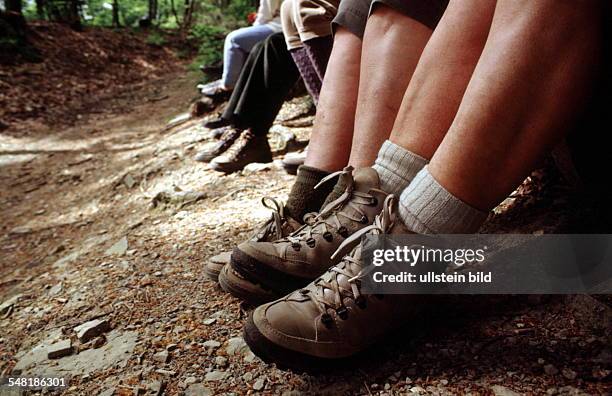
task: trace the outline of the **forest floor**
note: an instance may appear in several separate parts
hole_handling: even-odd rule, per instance
[[[246,309],[203,275],[206,259],[248,237],[254,225],[270,216],[259,200],[265,195],[285,199],[293,179],[276,162],[225,177],[190,159],[196,150],[213,141],[197,119],[166,129],[168,120],[187,110],[194,96],[196,77],[178,67],[97,102],[94,111],[77,112],[72,125],[30,124],[8,128],[0,134],[0,228],[0,375],[57,376],[70,379],[64,394],[176,394],[197,395],[257,393],[290,395],[311,394],[347,395],[438,394],[543,394],[558,395],[610,394],[612,310],[608,302],[588,296],[453,297],[436,310],[415,318],[397,341],[379,348],[360,368],[312,375],[283,371],[262,362],[249,351],[240,335]],[[484,229],[491,232],[549,233],[562,229],[572,206],[560,193],[553,198],[537,186],[548,183],[558,193],[565,189],[555,176],[541,171],[519,189],[516,197],[505,202],[489,220]],[[282,151],[282,138],[288,131],[307,138],[312,117],[304,112],[304,99],[297,98],[284,106],[271,135],[274,147]],[[73,351],[59,349],[60,358],[49,359],[47,352],[70,338]],[[78,340],[74,328],[84,323],[93,329]],[[305,127],[287,127],[283,120],[296,117]],[[5,387],[0,394],[20,394]]]

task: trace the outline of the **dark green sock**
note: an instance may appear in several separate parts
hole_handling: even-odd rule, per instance
[[[322,179],[331,173],[312,167],[303,165],[298,168],[297,176],[288,198],[285,208],[288,215],[297,221],[303,222],[303,216],[307,213],[319,211],[323,203],[334,187],[334,180],[330,180],[315,190],[314,188]]]

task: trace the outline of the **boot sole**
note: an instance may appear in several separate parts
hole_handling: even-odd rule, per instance
[[[253,353],[267,363],[275,363],[278,368],[284,370],[288,369],[297,372],[316,373],[333,371],[337,372],[343,369],[354,367],[362,360],[360,356],[333,359],[329,358],[321,358],[299,352],[283,347],[268,340],[258,329],[253,320],[253,313],[251,312],[248,317],[243,329],[243,338]]]
[[[236,247],[232,252],[230,263],[231,268],[233,269],[250,282],[259,284],[277,294],[284,295],[301,288],[309,283],[314,279],[299,278],[285,273],[270,267],[245,253]]]
[[[213,170],[227,174],[234,173],[243,170],[248,164],[253,163],[269,163],[273,161],[273,157],[257,158],[243,164],[239,164],[237,165],[233,163],[224,164],[220,164],[213,161],[209,165]]]
[[[207,277],[211,280],[215,282],[219,282],[219,278],[220,272],[212,270],[211,271],[207,265],[205,265],[204,268],[204,272]]]
[[[245,280],[240,279],[236,279],[228,272],[232,269],[228,267],[224,267],[218,278],[220,287],[226,292],[254,307],[258,306],[276,299],[282,297],[281,295],[277,295],[271,291],[267,292],[264,290],[257,290],[262,288],[261,286]],[[246,282],[251,283],[251,285],[245,285]]]

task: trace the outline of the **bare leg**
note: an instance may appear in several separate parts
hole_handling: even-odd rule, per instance
[[[341,169],[347,165],[350,151],[350,143],[352,139],[355,109],[356,105],[362,42],[360,38],[341,27],[336,33],[333,47],[319,99],[316,116],[305,165],[331,172]]]
[[[600,3],[591,0],[570,3],[548,0],[498,2],[487,42],[453,123],[430,163],[430,172],[435,179],[454,195],[476,208],[487,210],[494,206],[515,188],[553,144],[560,140],[584,99],[598,54],[600,31]]]
[[[452,0],[425,49],[402,101],[390,139],[394,143],[399,145],[422,157],[430,159],[447,132],[454,118],[466,88],[486,42],[496,2],[488,0],[476,0],[467,2],[462,0]]]
[[[361,73],[363,77],[359,83],[359,93],[356,111],[354,133],[349,164],[357,168],[372,165],[383,142],[388,138],[405,90],[412,76],[424,48],[432,34],[432,29],[384,5],[379,5],[369,17],[364,36],[361,63]]]

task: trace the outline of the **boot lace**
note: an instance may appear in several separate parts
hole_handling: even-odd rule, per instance
[[[354,222],[359,222],[366,225],[369,221],[366,215],[362,210],[360,205],[368,205],[376,202],[376,198],[369,194],[354,190],[354,180],[352,176],[352,172],[353,168],[349,166],[340,171],[332,173],[320,181],[315,187],[316,188],[331,179],[338,176],[347,178],[347,186],[344,192],[335,200],[331,202],[323,208],[319,214],[308,219],[305,216],[306,224],[282,240],[291,242],[294,249],[299,249],[301,242],[305,242],[312,247],[314,243],[314,235],[318,234],[323,236],[327,241],[331,241],[334,237],[329,230],[336,230],[344,237],[348,237],[348,232],[339,219],[344,218]],[[352,215],[343,210],[348,207],[352,208],[357,215]]]
[[[315,305],[321,313],[320,320],[325,324],[329,323],[332,319],[327,309],[335,310],[341,318],[346,319],[348,312],[343,301],[346,297],[354,301],[363,309],[365,301],[360,291],[360,279],[367,275],[372,269],[364,269],[360,258],[361,246],[358,245],[336,265],[330,269],[331,275],[330,280],[326,281],[323,277],[315,281],[316,290],[312,293],[307,289],[301,289],[301,293],[306,295]],[[345,240],[337,249],[332,258],[341,252],[344,248],[365,235],[386,234],[393,226],[395,218],[393,211],[395,200],[394,195],[390,195],[385,198],[382,212],[375,218],[374,223],[358,231]],[[337,281],[340,274],[348,278],[347,284],[349,288]]]
[[[254,137],[254,136],[251,132],[247,130],[242,133],[238,139],[226,150],[225,155],[230,159],[235,159],[241,154],[245,147]]]

